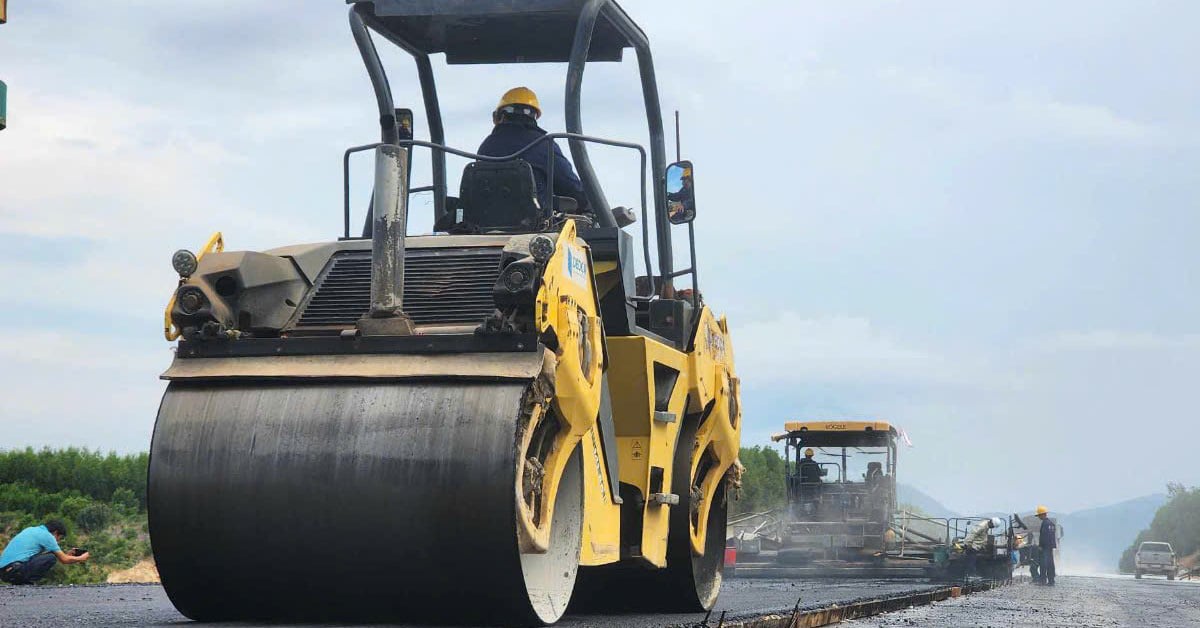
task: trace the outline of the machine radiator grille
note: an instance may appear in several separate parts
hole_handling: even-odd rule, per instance
[[[502,249],[493,247],[460,249],[407,249],[405,256],[404,310],[416,324],[456,324],[481,322],[494,311],[492,288],[498,276]],[[323,273],[296,326],[302,328],[352,325],[367,312],[370,306],[370,285],[372,272],[371,251],[351,251],[336,255]]]

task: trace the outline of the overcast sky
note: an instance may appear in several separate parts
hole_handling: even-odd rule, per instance
[[[626,7],[652,38],[664,108],[683,112],[683,155],[696,163],[700,281],[708,303],[729,315],[744,389],[744,444],[761,444],[788,419],[872,417],[904,426],[916,446],[902,450],[900,476],[959,511],[1029,509],[1039,502],[1064,512],[1161,491],[1168,480],[1200,485],[1196,391],[1200,362],[1200,195],[1196,187],[1200,163],[1199,4],[1192,2],[659,2],[627,0]],[[170,350],[160,333],[162,308],[174,285],[169,256],[221,229],[231,250],[331,239],[341,232],[341,151],[377,138],[375,105],[338,0],[253,3],[13,0],[0,34],[0,79],[8,83],[8,127],[0,136],[0,447],[81,445],[128,452],[147,449]],[[522,83],[540,92],[549,129],[562,129],[563,66],[448,67],[436,60],[450,142],[472,150],[489,129],[489,113],[502,90]],[[592,134],[644,141],[645,123],[631,54],[625,63],[591,67],[585,79],[584,126]],[[636,163],[614,150],[595,156],[611,203],[637,206]],[[397,105],[421,109],[411,64],[387,54]]]

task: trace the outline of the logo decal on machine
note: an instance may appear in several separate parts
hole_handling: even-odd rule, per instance
[[[719,361],[724,361],[726,357],[726,345],[724,336],[719,328],[714,325],[708,325],[705,330],[705,337],[708,349],[713,358]]]
[[[572,245],[568,244],[564,246],[564,273],[572,280],[578,284],[586,287],[588,283],[587,278],[588,278],[587,263],[586,257],[582,250]]]

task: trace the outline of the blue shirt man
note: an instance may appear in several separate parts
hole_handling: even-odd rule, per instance
[[[501,157],[513,154],[546,134],[536,123],[542,112],[535,93],[524,87],[517,87],[505,93],[493,114],[494,130],[482,143],[476,153],[487,156]],[[571,163],[552,140],[547,140],[551,144],[554,166],[553,194],[574,198],[578,204],[579,211],[584,211],[587,204],[582,184]],[[523,154],[519,157],[529,163],[533,170],[539,200],[546,187],[552,158],[543,142]]]
[[[42,525],[26,528],[13,537],[0,554],[0,579],[11,584],[32,584],[41,580],[57,562],[68,564],[88,561],[89,555],[85,552],[77,556],[62,551],[59,543],[66,535],[66,529],[62,521],[52,520]]]

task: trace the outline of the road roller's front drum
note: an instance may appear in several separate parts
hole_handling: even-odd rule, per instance
[[[529,382],[171,383],[163,399],[152,442],[148,496],[151,540],[164,587],[177,608],[192,619],[346,618],[498,623],[548,623],[559,619],[571,595],[579,557],[582,519],[582,469],[576,452],[560,485],[548,553],[522,555],[518,549],[514,493],[520,429]]]

